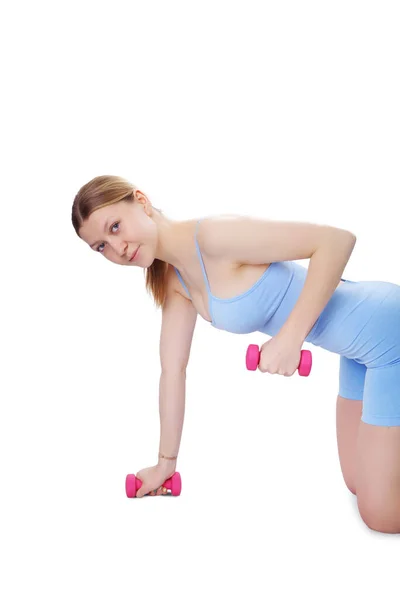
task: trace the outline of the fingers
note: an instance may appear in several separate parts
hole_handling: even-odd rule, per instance
[[[163,486],[161,486],[158,488],[147,492],[145,487],[143,490],[143,485],[137,492],[135,496],[139,498],[145,496],[143,495],[155,496],[164,495],[168,493],[168,489]]]
[[[152,490],[150,493],[149,491],[149,495],[154,496],[164,495],[169,491],[163,486],[161,486],[155,490]]]
[[[142,483],[142,484],[139,490],[137,491],[136,496],[138,498],[140,498],[148,494],[150,490],[148,490],[147,486]]]
[[[153,492],[153,490],[149,490],[146,485],[142,484],[139,490],[137,491],[136,496],[138,498],[140,498],[146,495],[154,495]]]

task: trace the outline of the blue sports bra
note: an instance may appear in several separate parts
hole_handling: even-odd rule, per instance
[[[301,291],[308,271],[305,267],[293,261],[272,262],[252,287],[246,291],[231,298],[224,299],[214,296],[211,292],[202,256],[197,239],[197,231],[201,219],[197,221],[195,233],[195,242],[207,290],[209,313],[212,320],[211,325],[218,329],[233,333],[244,334],[259,331],[272,336],[276,334],[287,319],[294,306]],[[306,341],[311,341],[318,324],[319,318],[307,336]],[[176,273],[190,298],[190,294],[177,268],[175,267]]]

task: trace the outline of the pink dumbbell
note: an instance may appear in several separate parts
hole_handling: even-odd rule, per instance
[[[126,477],[125,488],[127,497],[132,498],[136,496],[136,492],[139,490],[142,485],[142,481],[133,474],[128,474]],[[179,472],[175,472],[172,476],[165,481],[163,485],[165,488],[170,489],[173,496],[179,496],[181,492],[181,477]]]
[[[246,366],[248,370],[256,370],[258,366],[260,359],[260,350],[258,346],[259,345],[251,344],[248,347],[246,355]],[[312,364],[312,356],[311,351],[307,350],[301,350],[301,354],[300,361],[298,368],[298,372],[300,376],[308,376],[311,370]]]

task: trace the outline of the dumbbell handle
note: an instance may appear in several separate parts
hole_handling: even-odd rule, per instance
[[[182,486],[180,473],[176,471],[173,475],[164,481],[163,486],[167,489],[171,490],[173,496],[180,496]],[[133,474],[126,475],[125,488],[127,496],[131,498],[136,496],[136,492],[140,489],[142,485],[142,481]]]
[[[259,364],[260,358],[260,350],[258,346],[259,345],[251,344],[248,347],[246,355],[246,366],[248,370],[256,370]],[[301,355],[299,364],[298,368],[298,372],[300,376],[308,376],[310,373],[312,365],[312,356],[311,351],[307,350],[301,350]]]
[[[168,478],[162,485],[161,487],[165,487],[167,489],[171,490],[172,488],[172,483],[171,478]],[[136,490],[139,490],[142,486],[142,482],[140,479],[136,478]]]

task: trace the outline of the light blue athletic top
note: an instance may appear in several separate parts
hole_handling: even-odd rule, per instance
[[[309,343],[340,355],[340,375],[338,394],[346,398],[364,401],[361,420],[372,425],[391,426],[400,426],[400,285],[383,281],[354,281],[341,278],[344,284],[337,287],[305,339]],[[232,298],[222,299],[212,295],[197,239],[198,222],[197,221],[195,240],[208,295],[209,311],[213,327],[230,332],[244,334],[257,331],[273,336],[279,332],[293,309],[303,288],[309,270],[294,261],[273,262],[250,289]],[[178,271],[177,272],[182,284],[190,295]]]
[[[210,287],[202,256],[197,239],[197,231],[201,219],[197,221],[195,233],[195,243],[204,278],[208,296],[209,313],[212,320],[211,325],[216,328],[238,334],[246,334],[257,331],[273,336],[279,331],[291,312],[302,289],[308,271],[305,267],[293,261],[273,262],[250,289],[236,296],[226,299],[218,298],[211,293]],[[314,335],[319,323],[318,319],[306,338],[306,341],[313,341]],[[185,290],[190,298],[190,294],[179,272],[175,267],[176,272]]]

